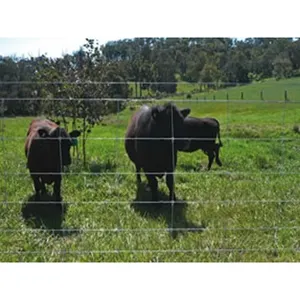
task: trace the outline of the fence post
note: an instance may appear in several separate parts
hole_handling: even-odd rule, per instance
[[[261,90],[260,95],[261,100],[264,100],[263,94],[263,90],[262,92]]]
[[[243,92],[241,92],[241,99],[242,101],[244,97],[243,96]]]
[[[227,91],[226,96],[226,100],[229,100],[229,95]]]
[[[215,100],[215,95],[213,95],[213,100]]]
[[[288,94],[286,89],[284,92],[284,98],[285,102],[288,101]]]

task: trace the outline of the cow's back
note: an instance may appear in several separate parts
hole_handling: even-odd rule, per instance
[[[191,138],[189,146],[182,150],[186,152],[194,152],[200,148],[204,148],[211,147],[211,145],[214,145],[217,134],[219,130],[219,123],[216,119],[212,118],[201,118],[187,117],[184,121],[184,126],[185,138]]]
[[[136,141],[134,138],[140,137],[142,128],[143,128],[143,124],[141,127],[141,123],[145,123],[145,115],[149,112],[150,114],[150,108],[145,105],[139,109],[137,112],[135,112],[131,119],[127,128],[126,134],[125,137],[126,138],[125,143],[125,148],[127,153],[129,157],[134,163],[138,163],[138,155],[136,149]],[[147,135],[147,131],[145,134]]]

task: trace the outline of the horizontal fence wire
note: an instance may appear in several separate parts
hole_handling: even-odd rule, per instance
[[[195,137],[187,138],[176,137],[172,138],[160,138],[162,137],[156,138],[142,138],[112,137],[88,137],[84,138],[82,137],[77,138],[80,140],[95,140],[124,141],[128,140],[141,141],[150,141],[148,140],[163,141],[173,140],[188,141],[192,140],[195,141],[214,141],[217,139],[215,138],[193,138]],[[230,137],[222,136],[222,140],[249,140],[254,141],[252,140],[263,141],[300,141],[300,139],[299,138],[287,137],[280,138],[272,137],[267,138],[261,137]],[[0,140],[23,140],[25,141],[27,137],[22,137],[16,136],[14,137],[4,136],[0,138],[2,139]],[[70,140],[70,138],[66,137],[59,138],[49,137],[43,137],[40,139],[47,140]]]
[[[156,102],[169,102],[180,103],[185,102],[185,103],[189,102],[194,103],[205,103],[209,102],[216,103],[246,103],[251,104],[258,103],[262,104],[269,103],[278,104],[282,103],[293,104],[300,104],[300,99],[299,101],[293,100],[280,100],[282,99],[274,100],[257,100],[223,99],[175,99],[167,97],[162,99],[152,98],[71,98],[73,99],[65,98],[35,98],[25,97],[23,98],[0,98],[5,101],[46,101],[100,101],[123,102],[145,102],[149,101]]]
[[[291,203],[300,204],[300,199],[296,200],[289,200],[283,199],[281,200],[205,200],[193,200],[175,201],[175,205],[190,204],[204,204],[202,205],[211,204],[233,205],[238,204],[272,204],[276,203],[278,204]],[[86,201],[76,202],[64,201],[64,204],[69,205],[105,205],[109,204],[110,205],[127,205],[131,203],[128,201],[115,201],[105,200],[103,201]],[[154,201],[145,201],[147,200],[139,201],[134,201],[135,204],[170,204],[173,202],[169,200],[159,200]],[[34,205],[55,204],[59,204],[62,202],[53,200],[49,201],[44,201],[38,200],[40,201],[29,201],[29,203]],[[2,205],[10,204],[13,205],[20,205],[25,203],[21,201],[6,201],[2,203]]]
[[[206,247],[205,249],[201,249],[197,248],[193,249],[147,249],[143,250],[133,249],[126,249],[104,250],[68,250],[30,251],[0,251],[0,254],[5,255],[42,255],[42,254],[47,255],[76,255],[81,256],[79,255],[112,254],[130,254],[128,253],[137,254],[142,254],[146,253],[153,254],[175,254],[180,253],[184,254],[203,253],[231,253],[237,252],[241,253],[254,252],[272,252],[276,253],[281,252],[293,252],[297,253],[300,252],[300,247],[298,248],[289,247],[285,248],[276,248],[278,247],[270,248],[214,248]]]
[[[187,231],[185,232],[195,231],[193,232],[202,231],[272,231],[277,230],[275,231],[286,230],[300,230],[300,226],[287,226],[279,227],[281,226],[261,227],[244,227],[246,228],[240,227],[235,228],[219,227],[211,227],[204,228],[200,226],[199,227],[169,228],[68,228],[62,229],[36,228],[32,229],[26,228],[19,229],[7,228],[0,228],[0,232],[7,233],[14,233],[22,231],[23,232],[55,232],[70,232],[75,233],[73,232],[83,233],[87,232],[92,233],[99,233],[108,232],[112,233],[133,232],[143,233],[150,232],[165,232],[178,231],[182,232]]]
[[[69,84],[74,85],[89,84],[98,85],[109,84],[113,85],[140,84],[145,84],[166,85],[170,84],[189,85],[215,85],[238,86],[249,85],[249,82],[205,82],[199,81],[195,82],[175,81],[168,81],[164,82],[160,81],[161,82],[149,81],[85,81],[77,80],[75,81],[0,81],[0,84],[9,85],[9,84],[32,85],[37,85],[60,84]]]
[[[72,175],[76,176],[81,175],[85,176],[89,175],[93,176],[104,175],[134,175],[138,174],[142,175],[146,173],[142,172],[118,172],[120,171],[112,172],[107,172],[102,172],[31,172],[30,175],[61,175],[72,176]],[[181,175],[196,175],[203,176],[224,175],[244,175],[257,174],[257,172],[253,172],[249,171],[244,172],[216,171],[210,172],[209,174],[206,172],[181,172],[175,171],[173,172],[147,172],[147,174],[152,175],[159,175],[163,174],[168,175],[168,174]],[[258,173],[261,175],[282,175],[282,171],[264,171]],[[6,175],[11,176],[26,176],[29,174],[24,172],[5,172]],[[299,172],[284,172],[285,175],[300,175],[300,169]]]

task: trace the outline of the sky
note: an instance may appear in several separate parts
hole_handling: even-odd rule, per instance
[[[15,55],[18,57],[25,57],[38,56],[44,54],[51,57],[59,57],[66,53],[71,54],[78,49],[86,42],[85,38],[0,38],[0,56],[10,56]],[[94,38],[99,41],[99,44],[104,44],[110,41],[114,40],[118,40],[120,38],[109,38]]]
[[[19,57],[26,56],[24,57],[36,56],[44,54],[48,56],[55,57],[59,57],[66,53],[71,54],[75,51],[79,49],[85,42],[85,38],[0,38],[0,56],[8,56],[15,55]],[[100,44],[104,44],[111,39],[95,38],[99,41]]]
[[[179,4],[170,6],[170,1],[152,0],[151,5],[147,5],[146,12],[140,9],[140,0],[118,0],[101,2],[94,0],[86,0],[80,5],[75,5],[75,1],[67,0],[52,0],[51,5],[45,1],[45,7],[40,5],[40,0],[15,0],[1,2],[1,11],[12,12],[2,14],[0,20],[0,55],[5,56],[13,55],[30,57],[45,54],[52,57],[58,57],[66,53],[72,53],[85,43],[85,37],[97,39],[101,45],[109,41],[137,37],[236,37],[240,39],[244,37],[274,37],[295,36],[299,35],[298,16],[298,9],[288,9],[294,6],[286,4],[291,0],[285,0],[284,8],[280,2],[272,2],[272,14],[268,1],[254,0],[248,5],[246,11],[239,0],[230,0],[224,1],[220,0],[201,2],[194,0],[184,0],[185,6]]]

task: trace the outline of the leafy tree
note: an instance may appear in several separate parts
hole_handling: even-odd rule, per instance
[[[273,71],[273,75],[276,79],[287,78],[288,78],[292,76],[292,64],[291,60],[287,57],[282,55],[280,55],[276,57],[273,63],[274,68]]]

